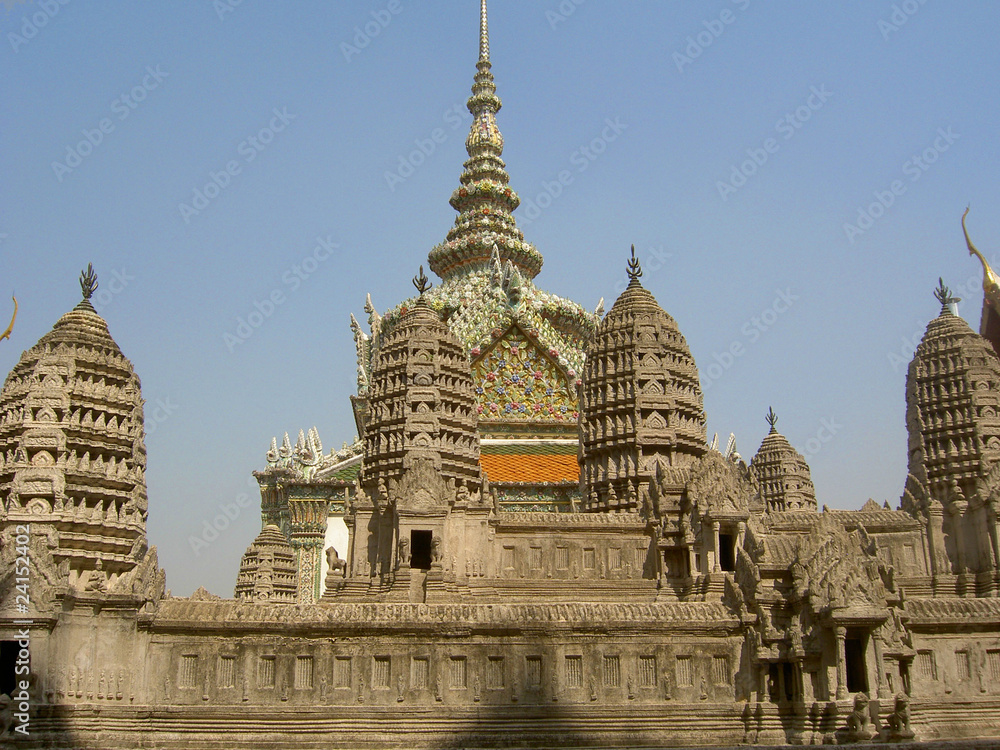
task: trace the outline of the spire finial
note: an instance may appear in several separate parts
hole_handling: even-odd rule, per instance
[[[421,296],[432,286],[424,272],[422,265],[419,268],[419,274],[413,278],[412,282]]]
[[[94,271],[91,263],[89,263],[85,272],[81,272],[79,279],[84,300],[89,300],[98,287],[97,275]]]
[[[770,428],[769,433],[776,433],[776,423],[778,418],[772,407],[769,406],[768,414],[767,412],[766,416],[766,420]]]
[[[962,217],[962,228],[970,255],[977,256],[983,267],[983,288],[986,299],[994,308],[1000,310],[1000,279],[990,266],[983,255],[973,244],[966,228],[965,218],[969,212],[968,205]]]
[[[487,0],[481,0],[481,14],[480,37],[480,61],[489,61],[489,36],[487,10]]]
[[[939,276],[939,286],[934,292],[934,296],[942,304],[942,311],[947,310],[954,313],[954,308],[961,299],[957,297],[952,296],[950,288],[943,284],[943,279]]]
[[[631,247],[631,257],[627,264],[627,273],[631,281],[637,281],[643,274],[640,263],[635,254],[635,249],[634,244]]]

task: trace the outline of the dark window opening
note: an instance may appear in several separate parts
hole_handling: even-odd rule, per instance
[[[796,699],[795,690],[795,681],[794,664],[787,662],[782,664],[783,670],[784,694],[785,700],[792,701]]]
[[[432,532],[428,530],[411,530],[411,555],[410,568],[429,570],[431,566],[431,554]]]
[[[728,534],[719,534],[719,564],[722,571],[735,572],[734,538]]]
[[[13,695],[15,691],[16,681],[15,669],[17,657],[20,647],[16,641],[0,641],[0,694]],[[27,675],[21,675],[20,679],[27,679]]]
[[[845,653],[847,684],[847,689],[849,693],[868,692],[868,684],[864,653],[864,644],[861,637],[848,637],[845,641]]]

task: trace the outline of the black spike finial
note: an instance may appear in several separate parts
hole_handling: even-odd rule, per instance
[[[776,432],[776,423],[778,420],[778,418],[772,407],[769,406],[768,414],[767,412],[766,416],[766,420],[770,427],[770,432]]]
[[[941,303],[943,309],[947,309],[950,305],[955,304],[961,301],[961,298],[952,296],[950,288],[943,284],[943,279],[939,276],[939,284],[934,293],[935,298]]]
[[[643,274],[640,263],[635,254],[635,249],[634,244],[631,247],[631,256],[627,265],[627,273],[630,280],[634,281],[640,278]]]
[[[81,272],[79,279],[84,300],[89,300],[99,286],[96,274],[91,263],[89,263],[85,272]]]
[[[422,265],[419,268],[419,274],[412,279],[413,283],[421,296],[432,286],[424,272]]]

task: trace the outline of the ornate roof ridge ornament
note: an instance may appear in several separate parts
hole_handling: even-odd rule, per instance
[[[87,271],[81,272],[79,279],[84,300],[89,300],[99,286],[96,273],[93,268],[92,263],[88,263]]]
[[[956,315],[955,307],[962,298],[952,296],[950,288],[943,284],[943,279],[939,276],[939,286],[934,291],[934,297],[942,304],[942,312],[946,311]]]
[[[423,270],[422,264],[419,268],[419,274],[412,279],[412,282],[418,291],[421,297],[423,296],[425,292],[429,290],[432,286]]]
[[[0,336],[0,341],[5,339],[9,340],[12,333],[18,312],[18,303],[16,297],[12,293],[12,299],[14,303],[14,309],[12,317],[8,326],[4,332]]]
[[[970,255],[977,256],[983,267],[983,290],[988,302],[996,309],[1000,310],[1000,279],[990,266],[986,259],[979,250],[975,247],[970,238],[966,226],[966,217],[970,209],[967,205],[961,221],[964,235]]]
[[[768,424],[770,428],[769,433],[777,433],[776,426],[778,419],[776,414],[773,409],[773,407],[769,406],[769,409],[765,417]]]
[[[489,37],[487,7],[487,0],[481,0],[481,13],[480,36],[480,61],[484,61],[489,62],[490,57],[489,50]]]
[[[627,273],[630,281],[637,281],[643,274],[640,262],[636,257],[634,243],[631,246],[631,256],[627,264]]]

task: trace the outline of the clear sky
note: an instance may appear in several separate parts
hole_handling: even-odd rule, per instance
[[[471,0],[92,2],[85,0],[5,1],[0,9],[0,253],[3,281],[22,303],[12,340],[0,343],[3,372],[79,300],[78,271],[93,261],[102,282],[95,303],[142,379],[148,429],[149,532],[176,595],[201,586],[230,597],[241,554],[260,529],[259,499],[248,481],[274,436],[318,426],[326,451],[352,439],[355,356],[348,313],[362,318],[366,291],[381,311],[414,293],[409,280],[455,219],[447,200],[458,182],[469,118],[464,108],[478,52],[478,2]],[[870,497],[897,504],[906,474],[905,364],[938,305],[931,295],[940,275],[965,299],[959,311],[978,329],[980,269],[965,251],[959,220],[968,202],[971,235],[987,257],[1000,257],[999,4],[985,0],[828,1],[491,0],[491,41],[508,169],[524,204],[514,215],[546,260],[538,285],[593,309],[602,296],[609,306],[625,283],[625,258],[633,242],[645,267],[644,284],[676,319],[700,367],[710,436],[736,434],[739,451],[749,460],[768,429],[763,414],[773,405],[783,434],[809,459],[820,505],[856,509]],[[189,543],[225,505],[241,504],[239,516],[204,550]]]

